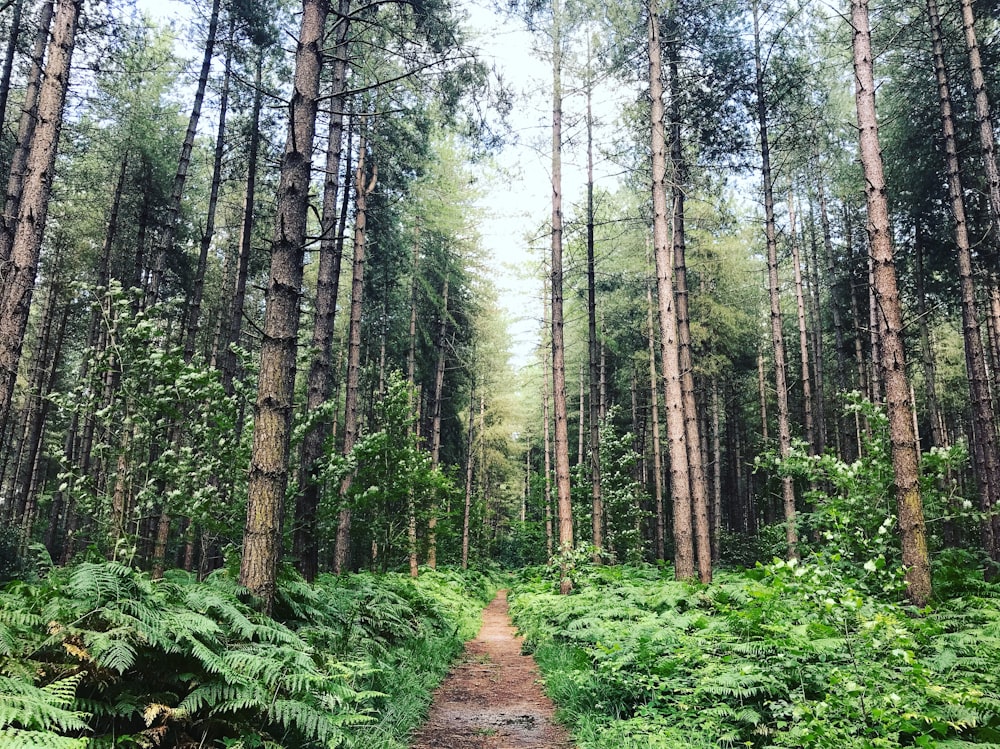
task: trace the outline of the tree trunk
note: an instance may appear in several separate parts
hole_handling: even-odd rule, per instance
[[[152,270],[146,302],[147,306],[158,301],[163,277],[166,271],[167,257],[173,250],[180,213],[183,194],[205,93],[207,86],[216,39],[221,0],[213,0],[201,67],[185,138],[183,142],[173,185],[171,197],[167,206],[162,229],[157,245],[157,251]],[[311,2],[323,2],[325,7],[326,0],[303,0]],[[293,126],[302,126],[297,121],[292,119]],[[315,127],[313,114],[311,130]],[[299,57],[297,52],[296,61]]]
[[[931,342],[929,319],[924,282],[925,278],[924,263],[924,240],[922,224],[918,221],[915,231],[914,251],[916,264],[915,273],[915,286],[922,361],[924,377],[927,416],[929,421],[932,446],[945,447],[944,438],[941,431],[941,424],[936,387],[936,370],[934,354]]]
[[[671,162],[673,169],[672,192],[673,206],[672,215],[673,263],[678,343],[678,363],[680,368],[685,435],[694,521],[696,555],[699,579],[704,584],[710,583],[712,578],[712,555],[707,482],[702,454],[692,359],[686,263],[685,209],[686,169],[683,159],[679,98],[678,50],[679,32],[675,27],[667,45],[669,60]],[[671,14],[671,27],[675,25]]]
[[[544,499],[547,510],[547,515],[551,515],[552,499],[552,474],[550,416],[550,404],[551,348],[543,346],[541,350],[543,359],[542,364],[543,385],[542,390],[543,424],[544,482]],[[543,277],[543,329],[549,328],[549,321],[550,307],[547,302],[548,293],[548,286]],[[548,557],[552,558],[553,548],[553,537],[551,526],[548,530]],[[562,507],[556,507],[556,517],[558,529],[562,528],[561,517]]]
[[[360,377],[361,331],[363,302],[367,206],[367,197],[375,187],[377,171],[373,168],[370,180],[367,173],[366,154],[367,146],[366,129],[371,123],[362,123],[362,130],[359,140],[357,166],[355,172],[355,213],[351,305],[350,309],[347,374],[345,392],[344,438],[342,453],[347,458],[351,453],[358,437],[358,405]],[[339,575],[346,570],[350,557],[350,533],[352,514],[347,497],[353,478],[349,473],[343,480],[340,488],[341,508],[339,513],[334,562],[334,572]]]
[[[864,174],[868,217],[869,246],[874,265],[875,291],[883,322],[879,336],[883,376],[885,380],[893,465],[908,598],[917,606],[924,606],[931,594],[931,578],[919,484],[919,466],[912,417],[913,412],[906,375],[902,335],[902,315],[896,280],[891,233],[876,114],[874,77],[867,0],[852,0],[851,13],[857,110],[861,161]]]
[[[407,364],[408,402],[408,409],[414,420],[410,427],[411,434],[419,422],[419,413],[413,413],[417,407],[415,400],[416,392],[415,370],[416,352],[417,305],[419,254],[419,225],[418,225],[412,253],[412,267],[409,330],[409,346]],[[417,549],[417,523],[414,491],[411,486],[408,495],[408,550],[410,574],[412,578],[418,577],[419,571]]]
[[[842,276],[838,273],[832,239],[832,234],[823,177],[818,173],[816,183],[820,214],[826,272],[826,283],[830,290],[830,307],[834,330],[835,352],[835,382],[837,393],[843,392],[847,387],[847,378],[844,364],[846,352],[843,321],[838,301],[839,291],[842,287]],[[842,451],[847,442],[844,436],[843,421],[839,415],[836,421],[836,435],[837,453],[843,455]]]
[[[587,279],[589,395],[590,460],[593,544],[597,551],[597,559],[603,546],[603,519],[604,513],[601,480],[600,445],[600,378],[599,345],[597,334],[597,315],[595,265],[595,227],[594,202],[593,145],[592,82],[588,80],[586,121],[587,129]],[[581,421],[583,416],[581,405]]]
[[[712,538],[713,560],[720,560],[721,542],[722,492],[720,418],[719,388],[717,379],[713,377],[711,395],[712,449],[713,483],[712,505],[713,509]]]
[[[24,0],[16,0],[11,19],[9,37],[5,51],[2,69],[0,73],[0,132],[2,132],[6,123],[6,111],[14,59],[21,31],[21,22]]]
[[[765,213],[765,226],[768,262],[771,334],[773,354],[775,362],[775,380],[780,456],[784,459],[790,455],[791,436],[788,400],[786,354],[782,326],[773,191],[767,121],[767,105],[764,86],[764,77],[759,28],[759,9],[756,0],[753,6],[754,19],[755,71],[756,103],[759,128]],[[791,558],[798,558],[797,546],[798,540],[794,489],[791,476],[784,476],[781,481],[788,553]]]
[[[998,168],[990,102],[975,27],[975,16],[973,0],[961,0],[962,18],[965,42],[969,60],[970,74],[974,96],[978,133],[983,159],[983,167],[987,178],[989,202],[994,244],[1000,243],[1000,168]]]
[[[66,94],[69,86],[70,66],[82,0],[60,0],[54,19],[54,30],[48,50],[44,78],[39,92],[36,125],[30,145],[14,234],[9,266],[5,267],[0,285],[0,434],[5,429],[10,412],[24,337],[26,330],[53,179]]]
[[[977,483],[984,519],[982,528],[985,548],[993,560],[1000,561],[1000,516],[997,505],[1000,500],[1000,457],[997,453],[997,434],[979,323],[970,241],[967,224],[947,73],[945,66],[940,20],[936,0],[926,0],[932,33],[933,55],[941,112],[951,207],[955,221],[955,237],[960,286],[966,366],[969,380],[973,427],[971,437]]]
[[[322,39],[328,8],[326,0],[303,0],[303,14],[296,52],[294,91],[290,104],[289,130],[282,162],[278,190],[276,227],[274,235],[260,362],[260,369],[248,487],[247,514],[240,577],[240,583],[262,599],[265,610],[270,612],[276,590],[276,576],[282,548],[281,527],[289,469],[289,444],[293,411],[300,295],[302,284],[311,159],[322,63]]]
[[[805,438],[812,456],[818,454],[816,447],[813,410],[812,389],[809,361],[809,351],[801,259],[798,236],[796,232],[796,215],[793,198],[790,193],[788,206],[789,212],[789,229],[793,266],[793,275],[795,291],[803,395],[803,407]]]
[[[663,477],[658,395],[658,383],[656,365],[656,356],[655,333],[653,314],[652,289],[647,285],[646,293],[647,301],[647,317],[650,390],[654,484],[655,518],[655,551],[657,560],[663,560],[665,556],[665,516],[663,496]]]
[[[433,412],[431,442],[431,456],[432,468],[438,468],[440,455],[443,391],[446,360],[446,342],[449,314],[448,309],[449,287],[449,278],[446,274],[444,280],[442,298],[442,307],[437,346],[438,350],[438,357],[435,375],[434,408]],[[436,569],[437,557],[436,534],[438,506],[435,498],[432,502],[428,524],[428,549],[427,564],[432,569]]]
[[[553,24],[552,29],[553,49],[552,53],[553,95],[551,172],[552,188],[551,250],[551,336],[553,385],[554,447],[559,523],[559,551],[566,552],[574,547],[569,463],[563,305],[562,236],[563,232],[561,160],[562,138],[562,41],[560,25],[562,21],[559,0],[552,0]],[[561,593],[568,593],[572,586],[572,581],[564,572],[561,584]]]
[[[219,104],[218,124],[216,136],[211,183],[204,230],[200,242],[199,255],[187,317],[184,354],[185,361],[193,361],[199,329],[209,251],[215,234],[215,220],[221,183],[231,76],[231,68],[234,39],[235,16],[231,14],[226,49],[222,86]]]
[[[239,253],[236,268],[233,294],[226,316],[228,320],[224,334],[220,336],[221,348],[219,356],[222,384],[227,394],[232,395],[238,362],[237,357],[230,347],[238,345],[242,336],[242,325],[246,291],[252,247],[255,212],[257,165],[261,135],[259,123],[263,99],[262,75],[263,51],[258,50],[255,68],[254,97],[251,118],[251,130],[247,156],[247,171],[239,243]]]
[[[31,54],[31,66],[28,76],[16,139],[7,181],[0,224],[0,263],[5,263],[10,259],[19,212],[19,208],[26,171],[28,154],[31,147],[38,118],[39,93],[42,85],[42,72],[55,2],[49,0],[41,6],[36,34]]]
[[[661,59],[660,22],[657,0],[649,0],[647,21],[649,72],[652,169],[653,243],[656,266],[662,365],[664,378],[668,448],[669,452],[675,550],[675,576],[679,581],[695,577],[691,495],[684,415],[681,374],[678,357],[677,317],[673,284],[673,261],[669,234],[666,180],[666,141]]]
[[[347,39],[349,20],[349,0],[339,0],[335,53],[332,74],[333,78],[321,218],[321,235],[314,318],[311,348],[312,354],[307,382],[306,414],[316,412],[329,400],[332,388],[331,365],[335,318],[342,263],[342,244],[338,242],[337,227],[341,157],[343,137],[347,64]],[[310,428],[303,437],[299,469],[299,491],[295,511],[294,547],[299,570],[308,581],[314,580],[319,570],[319,540],[317,536],[317,517],[320,501],[320,488],[316,463],[323,453],[324,443],[330,431],[331,418],[324,418]]]
[[[814,401],[815,454],[823,454],[827,443],[825,379],[823,329],[821,312],[822,306],[820,290],[820,275],[814,209],[811,199],[809,205],[809,256],[805,270],[806,277],[810,293],[808,297],[809,324],[815,393]]]
[[[473,459],[473,430],[474,426],[473,415],[473,403],[475,392],[474,384],[470,395],[468,429],[466,444],[466,468],[462,538],[461,564],[463,569],[468,569],[470,516],[472,495],[472,482],[474,470]],[[481,402],[481,412],[483,407]]]

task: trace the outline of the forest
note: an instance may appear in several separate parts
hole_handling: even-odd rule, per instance
[[[404,747],[498,589],[579,749],[741,747],[1000,747],[1000,391],[1000,180],[992,103],[1000,97],[1000,11],[971,1],[820,0],[508,0],[490,5],[444,0],[173,0],[174,17],[140,0],[0,0],[0,561],[0,745],[3,749]],[[542,187],[525,231],[511,218],[499,249],[483,238],[505,198]],[[530,39],[532,85],[482,43],[510,32]],[[534,290],[530,309],[512,310],[511,274]],[[514,346],[519,315],[535,339],[525,356]]]

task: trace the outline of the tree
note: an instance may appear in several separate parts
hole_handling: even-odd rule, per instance
[[[907,596],[916,606],[924,606],[931,594],[930,568],[919,482],[919,464],[913,425],[913,411],[906,373],[902,337],[902,313],[897,285],[885,184],[876,117],[874,71],[867,0],[851,0],[852,44],[856,85],[856,103],[862,168],[865,176],[869,245],[874,268],[874,288],[882,323],[878,340],[881,351],[882,373],[885,384],[893,467],[904,565],[906,569]]]
[[[3,270],[0,286],[0,435],[4,431],[9,417],[33,291],[53,180],[71,64],[82,0],[61,0],[55,12],[54,27],[46,58],[45,75],[38,96],[37,122],[32,135],[26,161],[26,169],[10,257],[10,267]]]
[[[770,325],[772,349],[774,359],[777,408],[779,451],[782,458],[787,458],[791,448],[791,434],[788,398],[786,354],[781,313],[777,250],[777,234],[775,220],[770,145],[768,134],[768,107],[764,82],[764,64],[761,47],[759,9],[755,1],[753,6],[754,26],[754,49],[756,105],[761,155],[761,172],[763,184],[770,307]],[[797,557],[798,537],[794,488],[791,476],[784,476],[781,481],[783,506],[786,526],[786,537],[789,557]]]
[[[327,0],[303,0],[303,15],[296,49],[294,89],[289,106],[290,118],[278,192],[278,216],[274,234],[260,362],[260,373],[254,417],[254,434],[249,479],[246,526],[239,582],[261,598],[264,608],[269,611],[274,601],[277,570],[282,548],[281,523],[289,470],[288,462],[295,376],[300,294],[302,283],[311,160],[322,65],[322,42],[328,7]]]
[[[552,193],[550,283],[551,299],[551,331],[554,434],[553,445],[555,468],[560,549],[565,552],[573,547],[573,529],[570,481],[569,449],[563,304],[563,218],[561,170],[563,93],[562,89],[563,41],[562,32],[563,15],[558,0],[553,0],[552,5],[552,131],[551,166]],[[571,579],[564,574],[561,585],[562,593],[568,593],[572,585]]]
[[[695,576],[690,483],[683,405],[682,384],[678,356],[677,317],[673,284],[673,255],[669,237],[666,183],[666,140],[663,95],[660,29],[660,17],[657,0],[650,0],[648,7],[648,44],[652,172],[653,244],[656,267],[662,366],[665,392],[667,441],[670,459],[670,481],[673,504],[673,528],[675,548],[675,577],[681,581]]]

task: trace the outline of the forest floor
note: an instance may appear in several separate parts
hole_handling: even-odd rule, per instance
[[[435,692],[427,723],[415,733],[410,749],[572,749],[568,732],[554,721],[554,706],[541,690],[539,671],[532,658],[521,654],[521,641],[510,621],[505,590],[500,592],[483,613],[483,625],[476,639],[467,642],[463,653],[457,664]]]

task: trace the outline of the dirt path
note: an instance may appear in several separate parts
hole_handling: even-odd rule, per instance
[[[540,676],[533,659],[520,653],[520,640],[509,620],[506,591],[501,591],[484,612],[482,627],[477,638],[467,643],[459,661],[435,693],[427,723],[414,735],[411,749],[571,749],[568,732],[553,721],[554,707],[537,682]]]

